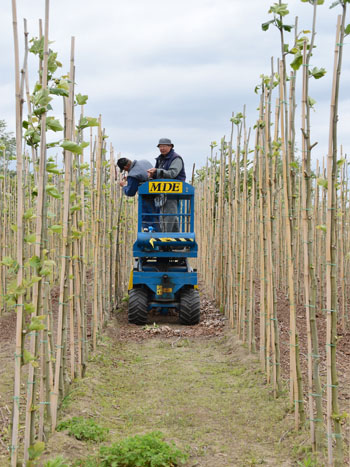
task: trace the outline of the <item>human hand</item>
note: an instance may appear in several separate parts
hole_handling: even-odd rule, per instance
[[[152,177],[156,174],[156,170],[158,169],[154,168],[149,169],[147,170],[148,174],[149,179],[150,178],[154,178]]]
[[[127,181],[124,179],[122,179],[119,183],[120,186],[123,187],[127,185]]]

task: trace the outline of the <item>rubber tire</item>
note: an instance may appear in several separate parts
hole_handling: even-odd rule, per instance
[[[129,291],[128,319],[129,323],[140,325],[145,325],[147,322],[148,300],[148,294],[146,290],[142,288],[134,288]]]
[[[192,289],[186,289],[181,292],[180,300],[179,319],[181,324],[188,325],[194,325],[199,323],[200,319],[200,299],[198,290]]]

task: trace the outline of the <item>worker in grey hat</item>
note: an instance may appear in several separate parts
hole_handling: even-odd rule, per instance
[[[147,171],[150,179],[175,179],[183,181],[186,181],[186,176],[184,164],[182,157],[174,151],[174,145],[170,139],[166,138],[161,138],[157,146],[159,148],[160,154],[156,159],[155,168],[149,169]],[[159,208],[161,213],[168,214],[177,214],[179,209],[178,203],[177,199],[167,197],[164,193],[154,198],[155,206]],[[163,216],[161,219],[161,230],[164,232],[179,232],[179,221],[178,216]]]
[[[156,159],[156,163],[154,168],[148,170],[149,177],[157,179],[162,178],[173,179],[177,179],[182,181],[186,181],[186,175],[185,171],[184,164],[182,157],[174,151],[174,145],[169,138],[161,138],[157,146],[160,151],[160,155]]]

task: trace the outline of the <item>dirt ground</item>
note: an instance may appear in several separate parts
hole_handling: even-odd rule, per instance
[[[262,464],[274,466],[305,465],[296,463],[308,458],[308,432],[295,434],[286,391],[277,402],[273,400],[270,388],[265,383],[264,376],[260,371],[256,355],[249,355],[228,328],[226,319],[207,297],[201,296],[202,318],[199,326],[188,327],[178,325],[176,316],[151,315],[147,326],[143,328],[128,324],[125,310],[114,316],[102,337],[98,352],[91,357],[85,379],[73,384],[60,415],[61,419],[76,415],[93,417],[110,429],[110,442],[134,434],[159,429],[180,447],[188,450],[190,457],[189,466],[237,466]],[[9,437],[12,403],[14,337],[15,333],[15,313],[8,313],[0,318],[0,465],[7,465]],[[349,412],[350,362],[350,333],[340,331],[338,351],[339,398],[343,410]],[[48,442],[46,459],[64,453],[71,461],[96,452],[97,447],[73,440],[63,433],[56,433]],[[278,313],[283,377],[286,383],[288,377],[289,343],[289,308],[285,296],[281,293],[278,297]],[[297,312],[301,325],[299,330],[302,356],[307,356],[305,326],[302,309]],[[324,354],[324,333],[320,331],[321,374],[325,373]],[[344,438],[349,442],[349,422],[344,428]],[[306,358],[302,358],[302,367],[306,375]],[[319,461],[312,465],[324,465]]]
[[[89,363],[85,379],[73,385],[71,393],[61,413],[62,419],[74,416],[90,417],[111,430],[109,443],[135,434],[141,434],[156,430],[162,431],[168,441],[174,441],[177,446],[189,453],[188,467],[209,467],[246,466],[262,464],[272,466],[289,466],[296,465],[299,447],[306,443],[307,433],[296,435],[293,430],[293,419],[286,396],[274,401],[269,387],[265,383],[255,355],[248,354],[225,325],[225,320],[210,302],[206,302],[207,309],[200,326],[188,327],[177,325],[177,317],[154,316],[149,325],[144,329],[128,324],[125,312],[119,313],[106,330],[98,351]],[[97,447],[84,443],[78,443],[64,433],[57,433],[49,440],[47,459],[63,453],[71,461],[95,454]]]

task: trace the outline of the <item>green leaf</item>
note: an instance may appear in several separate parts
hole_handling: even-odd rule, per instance
[[[29,234],[24,237],[24,241],[27,243],[28,243],[32,244],[36,242],[36,235],[34,232],[33,234]]]
[[[341,1],[339,0],[337,0],[331,4],[329,8],[331,9],[335,7],[340,4],[341,4]]]
[[[24,213],[23,218],[26,220],[31,219],[35,219],[36,217],[36,215],[34,213],[34,208],[30,208]]]
[[[269,13],[273,13],[277,15],[284,16],[288,15],[289,13],[288,8],[287,10],[288,5],[285,3],[277,4],[279,3],[274,3],[274,5],[269,8],[271,9],[267,12]]]
[[[308,97],[308,104],[310,108],[314,108],[315,103],[316,105],[316,100],[315,100],[309,96]]]
[[[32,317],[31,321],[28,327],[28,330],[31,331],[38,331],[46,329],[45,328],[45,324],[41,321],[46,317],[39,316],[35,316],[33,317]]]
[[[43,54],[44,46],[44,37],[42,37],[39,39],[34,38],[29,41],[33,44],[30,48],[29,51],[34,54]]]
[[[46,124],[47,128],[51,130],[56,132],[59,131],[63,131],[63,127],[59,121],[60,120],[53,118],[55,117],[48,117],[46,121]]]
[[[46,166],[46,170],[48,173],[52,173],[58,175],[62,173],[59,169],[58,169],[56,164],[51,162],[48,162]]]
[[[263,31],[267,31],[269,28],[270,24],[274,23],[274,20],[270,20],[270,21],[263,23],[262,23],[261,27]]]
[[[49,91],[50,91],[50,94],[66,97],[69,97],[69,93],[66,89],[62,89],[57,87],[51,87]]]
[[[34,103],[36,106],[45,107],[52,99],[49,94],[49,90],[47,89],[41,89],[33,96],[34,98]]]
[[[4,257],[0,263],[1,264],[5,266],[10,267],[13,265],[14,261],[10,256],[5,256],[7,257]]]
[[[57,199],[62,199],[62,195],[61,194],[58,190],[56,186],[51,184],[47,184],[45,188],[48,195],[49,195]]]
[[[74,239],[78,239],[82,237],[83,235],[84,234],[80,231],[73,228],[72,229],[72,238]]]
[[[344,32],[345,36],[349,35],[350,33],[350,24],[349,24],[345,27]]]
[[[48,70],[51,74],[55,72],[59,66],[61,66],[60,62],[57,61],[57,52],[54,52],[50,51],[48,59]]]
[[[79,93],[79,94],[76,95],[76,101],[78,105],[85,105],[88,99],[88,95],[83,95]]]
[[[55,459],[49,460],[44,464],[44,467],[69,467],[68,461],[62,456],[57,456]]]
[[[324,68],[320,68],[314,67],[313,69],[309,71],[309,73],[313,78],[318,79],[322,78],[326,73],[326,69]]]
[[[25,132],[24,137],[28,145],[31,146],[36,146],[40,141],[40,134],[38,130],[36,129],[30,128]]]
[[[87,117],[82,117],[80,120],[79,125],[78,123],[77,128],[81,130],[88,127],[94,127],[99,126],[99,122],[97,118]]]
[[[327,231],[327,229],[326,225],[317,225],[316,228],[317,229],[322,231],[325,232]]]
[[[31,257],[29,261],[29,265],[34,268],[39,268],[41,264],[40,258],[37,256],[35,255]]]
[[[344,159],[339,159],[337,162],[338,167],[341,167],[346,161],[346,159],[342,158]]]
[[[55,141],[57,142],[53,142],[46,145],[47,148],[50,148],[59,146],[60,142],[61,141]]]
[[[320,186],[321,186],[326,189],[328,189],[328,183],[327,179],[322,178],[318,178],[317,180],[317,184]]]
[[[23,350],[23,360],[24,364],[26,364],[34,360],[35,360],[35,358],[28,350],[24,349]]]
[[[24,305],[24,309],[25,313],[30,314],[34,313],[35,311],[35,306],[31,303],[25,303]]]
[[[63,228],[63,226],[58,224],[54,225],[53,225],[49,227],[49,230],[55,233],[61,233]]]
[[[73,153],[78,154],[82,154],[83,150],[83,148],[73,141],[65,140],[66,141],[62,142],[60,146],[64,149]]]
[[[293,70],[297,71],[300,67],[302,65],[302,61],[303,59],[301,54],[299,50],[295,55],[295,57],[293,61],[291,62],[290,66],[291,66]]]
[[[63,77],[58,81],[57,88],[67,90],[65,91],[69,91],[69,86],[71,81]]]
[[[28,452],[29,458],[30,460],[34,460],[41,456],[44,451],[45,447],[45,443],[39,441],[32,445],[28,448]]]
[[[35,283],[39,282],[42,278],[39,276],[32,276],[29,282],[28,283],[28,287],[30,287]]]
[[[75,205],[74,205],[70,208],[70,212],[72,213],[81,209],[81,205],[80,203]]]
[[[45,260],[43,264],[45,267],[49,267],[51,268],[56,266],[56,264],[54,260]]]

